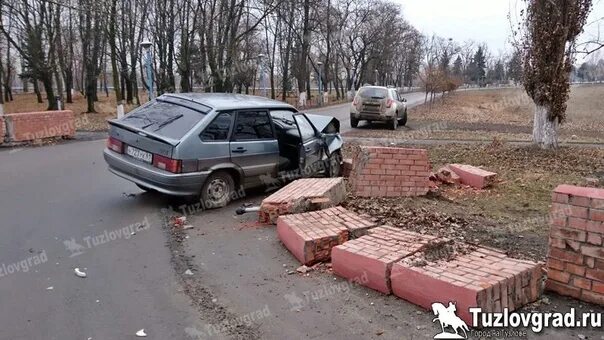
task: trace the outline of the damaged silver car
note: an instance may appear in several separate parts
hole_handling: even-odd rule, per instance
[[[187,94],[166,94],[134,110],[123,118],[110,121],[110,131],[104,156],[111,172],[132,182],[145,191],[154,191],[177,196],[199,196],[207,208],[223,207],[236,196],[240,190],[274,183],[277,178],[287,178],[323,176],[340,176],[342,139],[339,133],[340,123],[336,118],[299,113],[294,107],[285,103],[265,98],[238,94],[192,93]]]

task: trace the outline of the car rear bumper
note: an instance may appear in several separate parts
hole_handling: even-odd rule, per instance
[[[362,120],[381,121],[390,121],[393,119],[393,115],[389,115],[389,116],[381,114],[363,113],[357,113],[351,112],[351,117],[353,117],[358,120]]]
[[[104,158],[109,167],[109,171],[122,178],[165,194],[177,196],[191,196],[199,194],[202,186],[210,172],[202,172],[179,174],[174,174],[154,167],[148,164],[143,163],[105,148],[104,153]]]

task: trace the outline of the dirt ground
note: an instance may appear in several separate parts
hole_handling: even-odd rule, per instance
[[[569,147],[553,152],[544,151],[531,147],[506,145],[505,143],[492,143],[483,145],[446,145],[419,146],[428,149],[434,171],[448,163],[461,163],[474,165],[498,173],[498,181],[493,187],[482,190],[475,190],[467,187],[441,186],[436,193],[426,198],[400,199],[367,199],[351,197],[347,205],[354,210],[367,213],[378,218],[381,222],[424,233],[444,236],[499,248],[506,251],[512,257],[542,261],[546,257],[549,212],[552,191],[559,184],[587,185],[594,178],[604,185],[604,149]],[[350,156],[355,146],[350,144],[345,148],[344,157]]]
[[[415,131],[401,128],[397,131],[389,131],[376,124],[375,128],[354,130],[347,135],[365,137],[403,137],[410,132],[414,132],[416,139],[490,140],[497,138],[503,140],[530,140],[532,132],[533,104],[522,88],[515,89],[489,89],[465,91],[461,90],[447,95],[442,99],[436,99],[433,105],[420,105],[409,110],[409,122]],[[604,85],[572,86],[567,112],[567,120],[561,125],[560,136],[562,141],[604,142],[604,115],[601,109],[604,105]]]
[[[296,271],[300,264],[279,241],[274,226],[263,226],[256,224],[257,214],[234,216],[235,209],[245,203],[258,204],[265,193],[255,193],[222,209],[194,213],[187,218],[195,228],[185,231],[169,229],[170,240],[169,245],[175,270],[180,275],[184,290],[200,313],[200,320],[192,325],[184,325],[193,339],[406,339],[431,339],[441,330],[433,321],[433,311],[427,311],[392,295],[388,296],[343,280],[332,273],[328,265],[318,266],[304,275]],[[523,308],[523,312],[567,311],[573,306],[578,313],[590,311],[601,312],[602,308],[546,293],[541,301]],[[528,338],[565,339],[584,337],[588,339],[600,339],[601,329],[546,329],[538,335],[527,329]],[[468,333],[469,338],[476,339],[475,329]],[[190,269],[193,275],[183,274]]]

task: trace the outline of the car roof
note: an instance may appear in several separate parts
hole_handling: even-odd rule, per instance
[[[164,94],[163,96],[175,98],[179,98],[187,100],[210,107],[218,111],[225,110],[252,109],[275,108],[296,109],[294,107],[286,103],[264,97],[241,94],[225,93],[179,93],[177,94]]]

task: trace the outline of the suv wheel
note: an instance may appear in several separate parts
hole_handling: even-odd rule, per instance
[[[358,126],[359,120],[351,116],[350,119],[351,127],[353,128],[357,128]]]
[[[391,130],[397,130],[398,126],[398,117],[394,117],[389,123],[389,126]]]
[[[399,125],[404,126],[406,125],[407,121],[407,111],[406,109],[403,116],[399,121]]]
[[[205,208],[210,209],[218,208],[226,206],[230,202],[235,185],[234,180],[231,175],[223,171],[212,173],[209,177],[208,177],[203,186],[201,192],[201,198]]]

